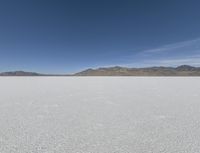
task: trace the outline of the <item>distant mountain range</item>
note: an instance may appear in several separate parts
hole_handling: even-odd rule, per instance
[[[4,72],[0,73],[0,76],[40,76],[41,74],[33,72],[29,72],[19,71],[13,71],[11,72]]]
[[[54,74],[44,74],[33,72],[19,71],[12,71],[8,72],[4,72],[0,73],[0,76],[62,76],[64,75]]]
[[[81,72],[76,73],[75,75],[78,76],[200,76],[200,67],[194,67],[187,65],[180,65],[182,66],[174,67],[156,67],[138,68],[134,68],[118,67],[120,66],[106,68],[90,69],[85,70]]]
[[[174,67],[155,67],[139,68],[135,68],[119,67],[119,66],[103,68],[93,69],[89,69],[73,74],[67,75],[45,74],[38,73],[32,72],[19,71],[5,72],[0,73],[0,76],[200,76],[200,67],[195,67],[187,65],[180,65],[182,66]]]

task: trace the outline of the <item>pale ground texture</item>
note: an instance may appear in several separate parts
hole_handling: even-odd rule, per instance
[[[0,153],[200,153],[200,78],[180,77],[0,77]]]

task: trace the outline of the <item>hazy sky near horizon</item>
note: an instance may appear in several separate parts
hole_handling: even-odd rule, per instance
[[[74,72],[91,67],[112,66],[117,65],[133,67],[156,66],[160,65],[165,66],[174,66],[184,64],[188,64],[200,67],[200,0],[118,0],[1,0],[0,5],[0,71],[21,70],[42,72],[45,73],[67,73]]]

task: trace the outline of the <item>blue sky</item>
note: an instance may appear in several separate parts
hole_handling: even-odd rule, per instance
[[[161,66],[175,66],[185,64],[200,66],[200,1],[196,0],[166,0],[168,1],[155,0],[68,0],[1,0],[0,5],[0,71],[21,70],[42,72],[45,73],[69,73],[78,71],[87,68],[118,65],[132,67]]]

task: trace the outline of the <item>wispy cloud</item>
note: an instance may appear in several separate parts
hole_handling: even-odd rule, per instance
[[[146,63],[148,63],[149,65],[153,65],[157,66],[155,65],[164,66],[174,66],[183,65],[187,65],[200,66],[200,57],[186,57],[184,58],[176,58],[172,59],[174,58],[168,59],[152,60],[146,61]]]
[[[199,49],[200,47],[200,38],[196,39],[187,41],[180,42],[166,45],[156,48],[143,51],[143,53],[158,53],[162,52],[171,51],[182,48],[193,47],[197,49]]]
[[[191,40],[175,43],[166,45],[156,48],[146,50],[142,51],[135,55],[129,58],[127,58],[127,62],[126,66],[135,67],[139,67],[158,66],[176,66],[185,64],[190,65],[196,66],[200,66],[200,38],[192,40]]]

